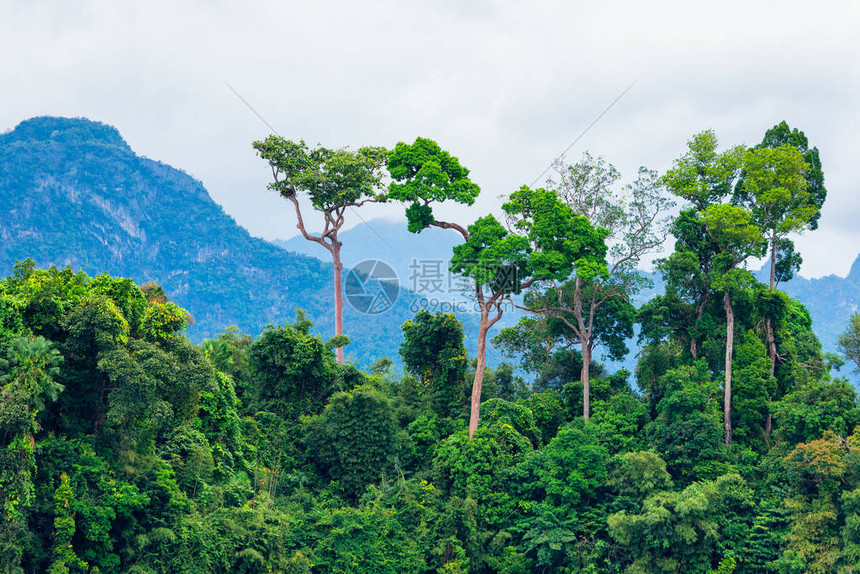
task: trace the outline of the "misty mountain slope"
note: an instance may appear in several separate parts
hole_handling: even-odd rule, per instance
[[[91,274],[103,272],[132,278],[139,283],[152,280],[162,285],[170,298],[191,312],[195,320],[188,333],[194,341],[213,336],[231,324],[255,336],[267,325],[294,321],[296,308],[305,309],[324,337],[333,334],[333,318],[330,310],[331,266],[311,257],[289,252],[252,236],[223,211],[211,198],[201,183],[182,171],[135,154],[114,127],[84,119],[41,117],[25,121],[0,137],[0,188],[5,206],[0,212],[0,274],[8,274],[15,261],[30,257],[41,267],[68,265]],[[365,360],[398,348],[401,325],[411,314],[406,296],[385,314],[362,316],[346,305],[345,331],[353,337],[346,354],[355,357],[363,353]]]
[[[834,275],[812,279],[796,277],[778,288],[805,304],[809,309],[813,319],[813,329],[821,340],[825,350],[835,352],[838,336],[847,328],[850,316],[860,310],[860,256],[855,260],[848,275],[844,278]],[[759,275],[760,280],[766,280],[765,267]]]
[[[461,242],[458,234],[436,229],[427,230],[417,235],[408,232],[405,222],[396,222],[380,219],[372,219],[341,233],[345,265],[349,266],[366,259],[380,259],[390,264],[396,271],[404,288],[417,290],[422,262],[442,261],[444,268],[450,258],[453,246]],[[836,352],[836,344],[839,334],[847,328],[849,317],[860,309],[860,255],[846,278],[833,275],[814,279],[799,276],[778,287],[807,306],[813,318],[813,329],[820,339],[825,351]],[[326,260],[328,254],[321,247],[298,236],[285,240],[277,240],[272,242],[284,248]],[[660,274],[642,271],[642,275],[652,280],[653,286],[642,291],[633,299],[638,307],[665,289]],[[638,347],[632,339],[628,344],[632,352],[622,361],[608,363],[614,368],[635,369]],[[491,336],[497,333],[500,327],[515,324],[522,311],[515,310],[503,319],[504,323],[493,330]],[[846,365],[840,374],[846,375],[860,387],[860,376],[850,372],[852,366]],[[768,282],[768,269],[766,265],[754,273],[761,282]],[[444,295],[436,293],[439,299]]]
[[[372,219],[340,233],[343,244],[342,255],[345,267],[351,267],[366,259],[377,259],[385,262],[394,269],[402,286],[423,295],[447,296],[460,293],[456,288],[448,288],[447,266],[454,246],[462,243],[462,237],[455,231],[433,228],[425,229],[419,234],[409,233],[405,222],[396,222],[383,219]],[[299,235],[285,240],[273,240],[274,244],[287,250],[300,253],[326,261],[330,259],[329,253],[317,243],[309,241]],[[431,293],[429,283],[431,279],[437,279],[434,270],[437,262],[445,279],[445,286],[440,290],[435,290]]]

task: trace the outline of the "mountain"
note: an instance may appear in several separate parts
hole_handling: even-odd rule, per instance
[[[284,250],[251,235],[215,204],[200,181],[173,167],[135,154],[114,127],[85,119],[39,117],[22,122],[15,129],[0,136],[0,190],[6,207],[0,211],[0,274],[7,275],[15,262],[30,257],[42,268],[50,265],[67,266],[93,274],[103,272],[131,278],[140,283],[152,280],[161,285],[172,300],[189,311],[195,319],[187,334],[195,341],[214,336],[231,324],[256,337],[266,325],[294,321],[296,308],[305,309],[323,336],[333,335],[333,316],[331,312],[331,266],[314,258]],[[345,330],[353,340],[346,353],[365,362],[382,355],[396,354],[401,338],[400,325],[413,314],[407,296],[399,298],[385,314],[363,315],[346,305]]]
[[[824,349],[830,352],[836,352],[837,337],[848,327],[849,317],[860,310],[860,256],[859,254],[845,278],[833,275],[812,279],[797,277],[786,283],[779,285],[779,289],[806,305],[813,319],[813,329],[821,341]],[[764,282],[768,282],[766,266],[756,275]]]
[[[170,298],[190,311],[195,320],[188,333],[195,342],[213,336],[231,324],[255,336],[267,325],[294,321],[295,309],[305,309],[323,336],[334,334],[331,307],[331,265],[324,249],[299,237],[279,242],[277,246],[248,234],[212,200],[200,181],[168,165],[135,154],[114,127],[85,119],[41,117],[22,122],[13,130],[0,135],[0,189],[6,208],[0,211],[0,275],[8,274],[15,262],[30,257],[41,266],[69,266],[94,274],[104,271],[143,283],[152,279],[162,285]],[[364,364],[383,355],[396,359],[403,324],[423,302],[432,311],[456,311],[465,325],[473,356],[477,320],[447,268],[452,246],[460,242],[457,233],[432,228],[417,236],[408,232],[404,224],[373,219],[341,234],[346,267],[374,258],[392,266],[402,286],[392,307],[380,314],[363,314],[345,305],[345,330],[353,340],[346,353]],[[797,278],[779,287],[809,307],[814,327],[826,350],[833,352],[838,335],[846,328],[848,317],[860,307],[860,256],[847,277]],[[520,313],[513,311],[490,334],[494,336],[502,326],[514,324]],[[491,346],[487,360],[495,365],[502,359]],[[633,365],[635,349],[624,365]]]

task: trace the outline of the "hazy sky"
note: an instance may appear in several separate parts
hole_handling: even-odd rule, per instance
[[[484,193],[473,210],[449,209],[447,216],[470,220],[499,206],[498,197],[532,181],[632,82],[636,84],[567,154],[575,162],[586,149],[615,163],[629,179],[641,164],[664,172],[695,132],[712,127],[724,145],[759,143],[766,130],[782,120],[804,131],[821,153],[828,193],[819,228],[796,241],[804,257],[803,275],[845,274],[860,250],[860,202],[853,170],[858,161],[857,136],[860,123],[860,2],[721,2],[401,1],[301,2],[151,1],[147,2],[0,0],[0,132],[36,115],[82,116],[115,125],[136,152],[180,168],[201,180],[218,203],[256,236],[282,239],[296,234],[291,206],[265,189],[271,174],[250,145],[271,130],[224,84],[228,82],[282,136],[330,146],[392,145],[420,135],[433,138],[463,161]],[[363,209],[362,217],[400,217],[401,207]]]

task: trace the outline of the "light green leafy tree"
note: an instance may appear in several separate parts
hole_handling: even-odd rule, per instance
[[[851,361],[860,369],[860,313],[856,313],[851,316],[848,327],[839,337],[837,345],[839,350],[847,359]]]
[[[632,337],[633,308],[629,300],[644,284],[636,268],[641,258],[659,249],[667,235],[667,211],[673,204],[663,194],[656,172],[641,168],[635,181],[621,192],[612,189],[621,176],[615,167],[601,158],[596,159],[586,153],[580,162],[568,166],[558,161],[554,166],[559,176],[559,182],[550,181],[547,186],[576,214],[588,222],[595,236],[590,238],[592,243],[606,242],[598,264],[597,252],[590,257],[578,257],[571,276],[560,282],[544,282],[536,285],[525,304],[524,308],[541,316],[563,322],[569,332],[568,338],[579,343],[583,359],[580,378],[584,390],[583,415],[587,421],[590,416],[590,366],[595,347],[601,343],[607,347],[612,358],[619,359],[628,351],[623,341]]]
[[[705,230],[717,251],[710,263],[708,282],[711,289],[722,293],[723,305],[726,317],[726,336],[724,394],[724,431],[726,444],[731,445],[731,386],[734,331],[734,313],[731,296],[749,285],[750,277],[741,267],[748,258],[763,255],[765,246],[761,228],[755,224],[752,212],[745,207],[723,203],[734,189],[743,169],[747,151],[740,145],[721,152],[717,152],[718,142],[713,131],[707,130],[693,137],[688,143],[688,150],[663,177],[662,181],[672,193],[690,202],[703,221]]]
[[[679,572],[709,574],[715,570],[719,572],[731,571],[732,556],[724,557],[721,542],[726,538],[736,538],[733,534],[739,521],[746,523],[752,520],[752,490],[738,474],[728,474],[711,481],[695,482],[681,491],[661,491],[648,496],[642,503],[641,511],[633,513],[622,511],[608,516],[609,534],[620,544],[630,550],[631,561],[626,571],[640,573],[670,573]],[[734,543],[743,542],[742,537]]]
[[[794,252],[793,244],[786,236],[816,227],[821,205],[810,192],[808,179],[810,168],[797,146],[787,143],[774,147],[769,147],[764,143],[748,151],[744,162],[743,177],[736,189],[733,201],[749,208],[753,214],[755,224],[760,227],[767,241],[770,257],[769,287],[772,292],[781,280],[789,280],[800,263],[800,256]],[[771,376],[774,371],[777,359],[777,351],[774,334],[773,317],[766,316],[767,343],[771,362]]]

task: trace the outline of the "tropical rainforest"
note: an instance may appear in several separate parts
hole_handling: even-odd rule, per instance
[[[372,201],[401,201],[411,233],[437,227],[458,237],[450,267],[471,283],[480,318],[477,333],[467,334],[456,315],[420,310],[401,324],[397,354],[361,369],[337,352],[348,342],[349,329],[324,339],[304,311],[253,336],[231,326],[195,345],[186,334],[192,317],[158,284],[21,260],[0,286],[0,572],[116,572],[473,573],[581,572],[752,573],[855,572],[860,570],[860,409],[855,389],[834,371],[847,361],[860,370],[860,315],[844,317],[838,355],[823,352],[807,308],[778,289],[803,263],[790,237],[816,228],[826,193],[818,152],[801,132],[781,122],[757,146],[722,148],[711,130],[695,135],[669,171],[661,175],[645,169],[625,188],[611,163],[586,155],[577,164],[556,166],[557,177],[542,188],[521,187],[504,199],[500,219],[490,213],[471,223],[438,220],[433,207],[446,200],[470,205],[480,191],[458,159],[425,137],[392,149],[329,150],[273,137],[253,144],[275,174],[272,188],[290,202],[303,195],[332,221],[321,236],[337,265],[339,214]],[[631,303],[648,282],[636,269],[642,259],[657,252],[669,236],[675,245],[654,263],[665,289],[637,308]],[[595,349],[623,358],[635,332],[641,346],[634,371],[613,371],[596,360]],[[523,312],[517,325],[494,329],[506,302]],[[760,282],[746,267],[754,259],[767,259],[768,281]],[[485,361],[490,342],[509,359],[494,366]],[[467,354],[467,338],[477,337],[477,354]]]

